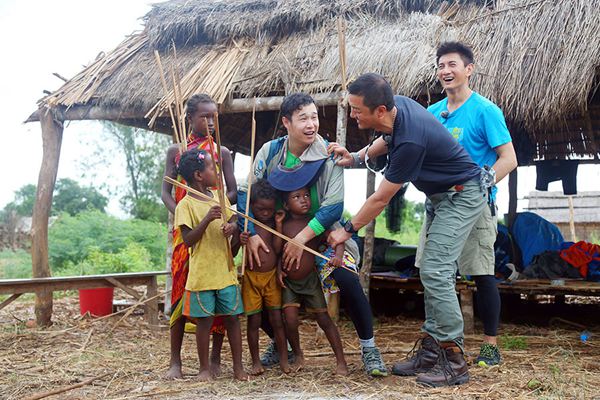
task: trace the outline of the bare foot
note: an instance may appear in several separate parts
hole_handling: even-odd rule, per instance
[[[344,362],[342,363],[338,363],[336,368],[335,373],[336,375],[347,376],[349,373],[349,371],[346,363]]]
[[[305,360],[303,356],[304,355],[297,356],[299,355],[296,355],[296,359],[292,366],[295,371],[300,371],[305,365]]]
[[[207,370],[199,371],[201,372],[197,375],[197,379],[200,381],[211,381],[213,378],[213,376],[210,370],[208,368]]]
[[[166,379],[181,379],[183,378],[182,369],[180,364],[173,364],[175,365],[171,365],[165,376]]]
[[[291,369],[287,361],[287,360],[284,362],[280,362],[280,368],[283,373],[287,374],[291,372]]]
[[[238,369],[234,368],[234,378],[241,381],[247,381],[249,380],[249,376],[248,375],[243,369],[243,368]]]
[[[221,373],[221,366],[219,361],[219,363],[213,362],[211,360],[209,367],[211,373],[214,378],[218,377]]]
[[[250,374],[253,375],[259,375],[265,372],[265,370],[261,363],[260,364],[260,360],[257,364],[253,364],[252,367]]]

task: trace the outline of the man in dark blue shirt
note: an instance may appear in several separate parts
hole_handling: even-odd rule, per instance
[[[411,358],[394,366],[394,373],[401,375],[419,375],[416,382],[428,386],[437,386],[461,384],[469,381],[468,369],[463,353],[463,320],[455,290],[457,262],[469,234],[487,203],[487,192],[481,189],[480,180],[481,170],[466,152],[438,121],[427,110],[411,99],[401,96],[394,96],[390,85],[381,75],[370,73],[359,76],[348,88],[351,117],[356,120],[360,129],[372,129],[382,135],[371,144],[356,153],[349,153],[347,149],[334,143],[328,149],[337,157],[339,165],[350,167],[387,154],[388,161],[383,180],[375,193],[369,197],[358,213],[343,227],[329,234],[329,243],[333,245],[343,242],[376,217],[405,182],[411,182],[427,195],[435,210],[435,217],[430,227],[423,251],[420,274],[424,290],[426,314],[437,322],[434,326],[424,325],[419,351]]]

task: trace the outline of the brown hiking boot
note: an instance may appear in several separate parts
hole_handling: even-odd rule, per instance
[[[426,373],[418,375],[416,380],[419,384],[430,387],[458,385],[469,382],[469,374],[467,364],[462,351],[454,342],[441,342],[439,356],[435,367]]]
[[[434,338],[429,335],[426,335],[416,341],[412,350],[408,353],[406,361],[400,362],[393,365],[392,374],[403,376],[413,376],[419,373],[425,373],[435,366],[438,358],[438,354],[440,350],[438,345]]]

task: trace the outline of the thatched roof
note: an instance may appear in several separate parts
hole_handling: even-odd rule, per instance
[[[125,40],[116,50],[103,56],[43,101],[49,104],[69,107],[85,104],[120,110],[142,117],[164,97],[152,50],[158,49],[167,70],[173,61],[171,42],[177,47],[177,67],[181,74],[184,95],[207,91],[221,103],[228,99],[280,95],[295,91],[325,93],[340,90],[340,75],[336,23],[338,16],[346,20],[347,65],[349,80],[365,72],[377,72],[385,75],[398,93],[414,97],[440,97],[435,75],[435,49],[441,41],[452,39],[464,41],[475,49],[477,73],[472,82],[475,89],[501,106],[505,113],[518,144],[528,137],[535,143],[538,157],[563,157],[567,155],[598,156],[600,145],[600,106],[588,106],[600,102],[592,98],[599,84],[600,58],[600,0],[524,0],[464,1],[449,7],[446,1],[432,0],[264,0],[193,1],[176,0],[158,4],[145,16],[145,30]]]

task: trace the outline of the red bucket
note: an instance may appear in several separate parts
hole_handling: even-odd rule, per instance
[[[79,295],[80,311],[82,316],[83,315],[88,312],[92,315],[98,317],[108,315],[112,313],[114,287],[109,287],[107,288],[79,289]]]

